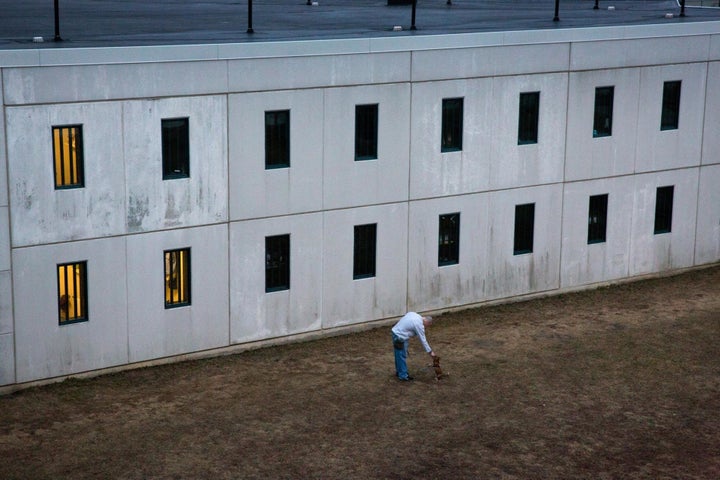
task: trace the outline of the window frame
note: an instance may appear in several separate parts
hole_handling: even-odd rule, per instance
[[[289,109],[284,110],[277,110],[265,111],[264,119],[265,133],[265,170],[273,169],[290,168],[290,142],[291,136],[290,124],[291,118]],[[284,123],[279,125],[278,122],[284,116]]]
[[[608,194],[594,195],[589,197],[588,206],[588,223],[587,244],[605,243],[607,236],[607,222]]]
[[[291,273],[290,269],[291,253],[291,238],[290,234],[283,234],[279,235],[265,236],[265,292],[269,293],[289,290],[291,285]],[[279,258],[277,254],[279,251]]]
[[[459,263],[460,243],[460,227],[461,215],[460,212],[439,215],[438,220],[438,267],[454,265]]]
[[[535,203],[529,203],[525,204],[520,204],[515,206],[514,232],[513,255],[519,255],[532,253],[534,246],[534,231]]]
[[[538,144],[540,95],[541,91],[534,91],[532,92],[521,92],[519,96],[518,129],[518,145]]]
[[[84,157],[83,124],[69,124],[67,125],[53,125],[51,128],[53,151],[53,180],[55,190],[62,190],[80,188],[84,188],[85,184],[84,179]],[[68,133],[68,144],[67,148],[63,148],[60,144],[65,140],[64,132]],[[74,177],[74,181],[66,181],[64,177],[66,173],[72,177]],[[65,156],[69,153],[69,157]]]
[[[451,152],[462,151],[463,145],[464,97],[455,97],[451,98],[442,98],[441,126],[441,140],[440,144],[442,153]]]
[[[679,118],[681,97],[682,81],[680,80],[673,81],[665,81],[663,84],[663,95],[662,100],[660,129],[661,131],[672,130],[677,130],[679,127]]]
[[[595,87],[594,113],[593,120],[593,138],[599,138],[612,136],[613,111],[614,107],[614,86]]]
[[[654,223],[654,234],[663,234],[672,232],[672,223],[674,196],[674,185],[666,186],[657,187],[656,192],[656,199]]]
[[[174,117],[161,119],[161,140],[163,180],[190,178],[190,132],[189,117]],[[172,123],[178,123],[181,125],[172,125]]]
[[[354,157],[355,161],[359,161],[374,160],[378,159],[378,136],[379,114],[379,104],[375,103],[371,104],[361,104],[355,105],[355,136]]]
[[[60,326],[89,321],[87,273],[87,260],[57,264],[56,270],[58,308],[58,323]],[[67,293],[70,290],[68,269],[72,265],[74,274],[72,284],[72,291],[76,293],[73,308],[75,314],[70,318],[70,300],[71,296]],[[81,314],[77,316],[78,305],[81,306]],[[65,319],[63,319],[63,309],[65,313]],[[64,272],[61,276],[61,271]]]
[[[185,247],[183,248],[167,250],[163,251],[164,273],[164,301],[165,309],[175,308],[189,306],[192,304],[192,280],[191,247]],[[173,274],[175,274],[175,286],[173,286]],[[177,255],[175,263],[171,260]]]
[[[376,276],[377,258],[377,222],[372,224],[354,225],[353,260],[353,280],[372,278]]]

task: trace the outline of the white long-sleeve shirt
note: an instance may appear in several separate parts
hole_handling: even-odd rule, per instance
[[[392,329],[393,333],[402,340],[407,340],[413,336],[417,336],[427,353],[433,352],[425,337],[425,329],[422,316],[414,312],[409,312],[399,320]]]

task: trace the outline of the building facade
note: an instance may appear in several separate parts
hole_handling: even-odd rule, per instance
[[[332,41],[154,47],[0,51],[0,385],[9,386],[202,352],[211,353],[315,332],[320,334],[400,316],[407,310],[438,311],[537,294],[562,292],[652,274],[662,274],[720,261],[720,93],[720,24],[691,24]]]

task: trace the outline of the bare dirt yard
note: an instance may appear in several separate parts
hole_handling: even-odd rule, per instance
[[[136,370],[35,388],[0,397],[0,479],[705,479],[720,479],[720,266],[669,277],[510,304],[486,307],[441,315],[427,334],[431,344],[442,357],[448,377],[437,382],[419,343],[412,339],[409,366],[415,382],[396,382],[388,327],[334,338],[251,351],[229,356]]]

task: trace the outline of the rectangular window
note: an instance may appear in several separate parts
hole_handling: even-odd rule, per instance
[[[681,90],[681,81],[670,81],[664,82],[661,119],[661,130],[667,130],[678,129],[679,121],[680,98]]]
[[[671,232],[672,226],[673,199],[674,195],[674,186],[665,186],[663,187],[658,187],[656,193],[655,221],[654,228],[654,233],[657,234],[667,233]]]
[[[602,243],[606,241],[606,226],[607,216],[608,194],[603,194],[601,195],[590,196],[589,201],[588,223],[588,227],[587,244]]]
[[[57,265],[57,272],[58,296],[58,316],[60,325],[84,321],[88,321],[87,282],[87,270],[86,261]]]
[[[438,266],[442,266],[456,264],[459,262],[460,220],[460,213],[439,215],[438,261]]]
[[[525,204],[521,205],[516,205],[515,210],[514,252],[514,255],[529,253],[533,252],[534,222],[534,216],[535,204]]]
[[[374,224],[354,226],[354,252],[353,279],[357,279],[375,277],[376,273],[376,241],[377,225]]]
[[[177,118],[175,119],[162,119],[162,149],[163,171],[163,179],[188,178],[190,173],[189,168],[189,118]]]
[[[534,144],[538,142],[539,101],[540,97],[540,92],[520,93],[519,112],[518,135],[518,144]]]
[[[356,105],[355,112],[355,160],[366,160],[377,159],[378,127],[378,104],[372,104],[370,105]]]
[[[191,275],[190,252],[189,248],[165,251],[164,256],[165,300],[165,308],[170,308],[189,305],[191,304]]]
[[[463,98],[450,98],[442,100],[442,125],[441,152],[459,151],[462,150],[463,122]]]
[[[593,137],[603,137],[612,135],[613,101],[614,103],[614,86],[596,88],[595,93],[594,121],[593,128]]]
[[[290,234],[284,234],[282,235],[270,236],[265,238],[265,257],[266,261],[265,270],[265,292],[272,292],[286,290],[290,288]]]
[[[265,112],[265,168],[269,169],[290,167],[290,110],[283,110],[281,111],[269,111]]]
[[[55,189],[80,188],[84,187],[83,154],[83,146],[82,125],[71,125],[67,126],[52,126],[54,167]]]

